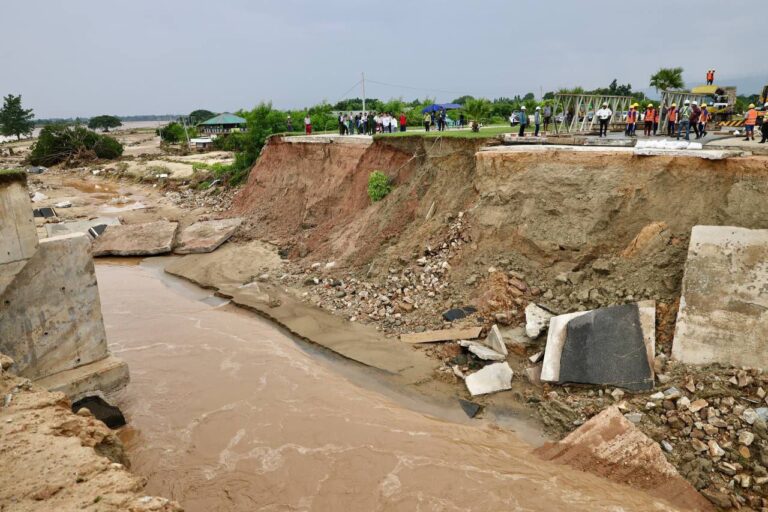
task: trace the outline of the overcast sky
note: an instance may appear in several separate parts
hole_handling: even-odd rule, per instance
[[[360,95],[359,87],[347,92],[366,71],[368,97],[434,97],[443,102],[464,94],[494,97],[545,91],[565,86],[605,87],[614,77],[639,89],[647,88],[650,75],[660,67],[683,66],[687,83],[700,83],[709,67],[717,68],[717,83],[730,83],[756,93],[760,83],[768,83],[768,64],[757,43],[765,31],[764,0],[725,2],[721,0],[647,0],[631,2],[608,0],[392,0],[374,2],[330,0],[69,0],[7,0],[0,8],[0,29],[4,38],[0,51],[0,94],[21,93],[39,117],[180,113],[199,108],[221,111],[250,108],[262,100],[271,100],[276,107],[293,108]],[[755,43],[744,47],[745,35]]]

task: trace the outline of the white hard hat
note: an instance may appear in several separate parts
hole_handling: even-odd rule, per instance
[[[523,106],[522,105],[521,110],[526,110],[526,108],[527,107]]]
[[[542,107],[538,106],[537,105],[536,110],[541,110],[541,108]]]
[[[690,104],[690,101],[686,99],[684,102],[684,104]]]
[[[693,105],[697,105],[697,100],[696,102],[695,100],[690,103]]]
[[[764,107],[768,107],[768,103],[767,101],[764,105]]]

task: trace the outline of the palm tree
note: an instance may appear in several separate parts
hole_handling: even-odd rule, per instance
[[[682,89],[684,86],[684,82],[682,78],[683,68],[681,67],[676,67],[674,68],[661,68],[658,72],[651,76],[650,85],[656,89],[657,93],[663,91],[674,89]]]
[[[473,99],[467,100],[463,107],[470,119],[478,123],[484,122],[490,114],[491,108],[491,104],[489,100],[482,98],[478,99]]]

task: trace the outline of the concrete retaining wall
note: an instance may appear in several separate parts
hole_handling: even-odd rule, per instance
[[[3,306],[0,312],[0,352],[7,354],[16,361],[15,371],[21,376],[36,379],[93,362],[107,357],[108,351],[89,239],[83,233],[43,239],[38,249],[0,298]]]

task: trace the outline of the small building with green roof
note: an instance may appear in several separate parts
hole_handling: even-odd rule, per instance
[[[199,133],[209,135],[213,135],[228,134],[234,132],[238,132],[246,128],[246,119],[230,113],[222,113],[197,125]]]

